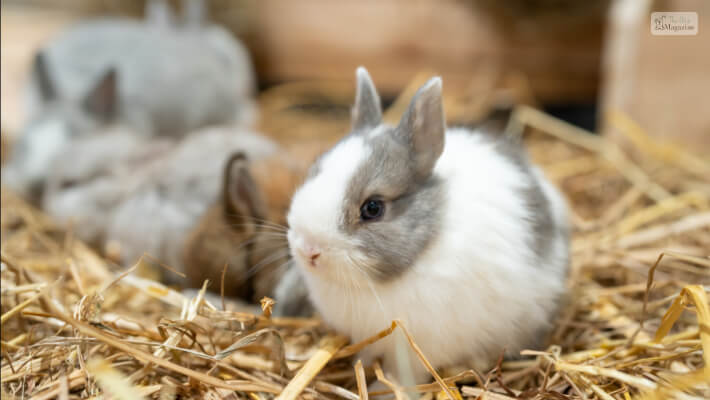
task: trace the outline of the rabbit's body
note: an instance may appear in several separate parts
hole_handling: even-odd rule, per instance
[[[137,20],[110,18],[104,18],[78,24],[53,40],[42,50],[47,62],[48,71],[60,101],[79,102],[97,80],[110,68],[115,68],[118,76],[118,120],[132,129],[150,136],[155,135],[179,136],[206,125],[231,122],[248,103],[254,84],[249,57],[243,47],[220,27],[212,26],[197,30],[189,30],[156,26]],[[30,80],[29,116],[39,115],[44,112],[45,103],[37,87],[37,79]]]
[[[279,148],[271,140],[237,127],[222,126],[202,129],[179,141],[160,138],[149,139],[122,131],[97,133],[93,136],[75,140],[54,160],[43,204],[48,213],[63,223],[72,223],[73,229],[81,239],[101,247],[109,243],[117,243],[120,250],[120,261],[131,264],[146,253],[182,271],[186,270],[182,261],[184,241],[219,195],[222,181],[223,165],[233,152],[242,152],[255,160],[271,156]]]
[[[515,355],[523,348],[536,345],[550,323],[564,290],[568,258],[568,234],[564,201],[538,170],[530,165],[522,149],[500,137],[462,129],[445,129],[441,99],[441,81],[434,79],[420,90],[397,128],[381,124],[378,97],[365,70],[359,70],[353,132],[327,153],[312,167],[310,177],[294,196],[289,215],[289,243],[297,268],[289,273],[292,282],[295,271],[304,279],[311,300],[325,321],[357,342],[376,333],[396,318],[403,321],[434,368],[465,362],[480,368],[488,368],[503,351]],[[398,373],[393,339],[386,339],[364,349],[363,358],[383,355],[385,372]],[[413,355],[411,365],[417,383],[421,383],[427,372]]]
[[[163,156],[175,146],[174,141],[166,139],[147,140],[141,136],[119,129],[78,139],[70,143],[51,165],[42,202],[43,209],[57,220],[66,223],[71,221],[73,232],[84,241],[99,246],[105,239],[107,227],[115,209],[131,192],[143,177],[141,169]]]

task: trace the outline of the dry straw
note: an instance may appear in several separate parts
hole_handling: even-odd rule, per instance
[[[140,278],[102,258],[10,192],[2,190],[2,369],[2,398],[50,399],[95,398],[108,395],[112,398],[296,399],[368,398],[367,387],[377,378],[400,399],[413,392],[425,399],[482,398],[496,400],[519,398],[583,399],[701,399],[710,397],[710,314],[707,294],[710,287],[710,162],[674,146],[657,142],[621,113],[610,113],[610,121],[635,144],[635,151],[627,153],[614,144],[528,107],[517,108],[507,134],[523,135],[533,157],[564,192],[569,201],[574,228],[569,298],[562,308],[545,350],[526,350],[520,359],[502,361],[490,371],[459,369],[433,370],[413,338],[397,320],[367,341],[349,345],[315,319],[279,319],[270,317],[271,302],[264,302],[264,312],[258,315],[227,310],[209,303],[201,290],[193,299],[155,282]],[[405,387],[383,375],[379,364],[365,365],[357,361],[357,351],[393,333],[401,328],[414,353],[432,374],[432,384]]]

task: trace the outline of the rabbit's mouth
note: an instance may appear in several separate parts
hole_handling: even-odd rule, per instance
[[[317,276],[332,283],[341,283],[349,286],[368,278],[366,265],[370,263],[366,256],[350,243],[330,237],[326,240],[317,240],[322,237],[318,235],[311,235],[298,229],[291,228],[288,233],[288,239],[291,256],[306,274]]]

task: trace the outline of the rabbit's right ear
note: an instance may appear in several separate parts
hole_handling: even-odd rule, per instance
[[[245,226],[250,226],[254,223],[260,223],[266,216],[264,209],[264,204],[260,190],[257,184],[252,177],[249,171],[246,155],[242,152],[237,152],[230,157],[225,167],[223,184],[224,210],[226,219],[232,221],[240,223],[233,228],[243,231]]]
[[[144,17],[148,24],[161,27],[169,27],[175,25],[175,16],[167,0],[148,0],[146,3],[144,12],[145,16]]]
[[[446,124],[443,106],[442,91],[442,79],[437,77],[431,79],[418,90],[404,114],[395,132],[403,141],[409,145],[410,155],[414,170],[417,179],[424,179],[429,177],[444,148]]]
[[[352,127],[353,131],[371,128],[373,128],[380,124],[382,120],[382,113],[379,95],[378,94],[367,70],[363,66],[356,69],[356,78],[357,84],[355,102],[352,112]]]
[[[40,95],[44,101],[49,101],[55,99],[57,95],[56,90],[50,76],[46,56],[43,51],[38,51],[35,56],[33,66],[33,73],[37,83]]]

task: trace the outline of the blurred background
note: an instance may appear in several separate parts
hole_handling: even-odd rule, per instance
[[[710,2],[702,0],[604,0],[596,1],[550,0],[509,1],[479,0],[411,1],[345,1],[309,0],[294,2],[270,0],[263,1],[207,0],[209,19],[229,29],[246,45],[253,60],[259,91],[287,82],[310,80],[343,81],[343,91],[352,85],[355,66],[366,65],[386,102],[392,99],[419,73],[426,71],[443,75],[446,90],[467,88],[464,94],[479,102],[492,85],[506,90],[497,91],[494,101],[503,105],[521,102],[536,104],[552,114],[591,130],[604,129],[603,110],[622,109],[652,134],[706,149],[710,142],[710,116],[707,112],[710,87],[710,42],[708,31],[701,26],[698,36],[651,36],[650,11],[693,11],[699,13],[700,26],[710,12]],[[2,132],[12,137],[22,124],[23,112],[19,97],[34,51],[59,31],[79,20],[105,14],[140,18],[146,5],[144,0],[11,0],[2,2]],[[177,11],[182,2],[171,1]]]

